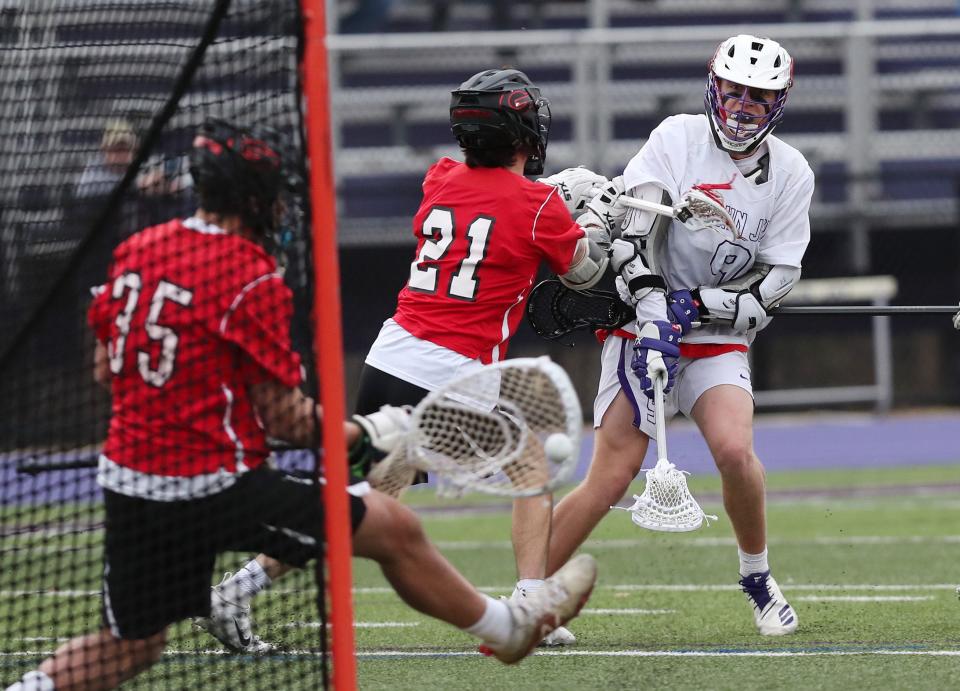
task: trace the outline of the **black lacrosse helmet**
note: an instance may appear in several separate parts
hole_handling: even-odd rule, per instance
[[[541,95],[540,91],[523,72],[513,69],[492,69],[477,73],[452,92],[450,111],[451,130],[462,148],[479,149],[498,148],[525,149],[529,155],[524,170],[524,175],[540,175],[543,171],[551,119],[549,102]]]
[[[284,185],[283,167],[278,145],[279,138],[273,130],[245,128],[218,118],[207,118],[197,132],[190,155],[190,172],[203,209],[211,213],[239,215],[249,229],[267,238],[274,232],[277,219],[275,204]]]

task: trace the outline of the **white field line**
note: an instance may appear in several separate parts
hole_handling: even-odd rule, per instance
[[[783,586],[791,591],[860,591],[873,592],[896,591],[956,591],[958,583],[912,584],[803,584],[784,581]],[[739,585],[734,584],[703,584],[649,583],[647,584],[597,584],[596,590],[668,592],[697,592],[740,591]],[[77,598],[99,596],[100,590],[69,590],[49,591],[27,590],[0,590],[0,598],[10,598],[34,596],[61,598]],[[390,594],[396,592],[388,586],[353,587],[354,594]],[[313,590],[275,588],[265,591],[263,595],[300,595]],[[489,592],[513,591],[513,583],[493,586],[478,586],[479,590]]]
[[[797,546],[874,546],[923,545],[960,545],[960,535],[940,536],[858,536],[791,539],[769,539],[768,545],[774,547]],[[64,547],[48,544],[27,544],[0,549],[0,557],[17,554],[60,554],[64,552],[84,552],[102,549],[102,543]],[[508,541],[435,541],[435,545],[440,549],[449,552],[489,549],[512,550],[512,543]],[[650,539],[613,539],[609,540],[588,540],[584,547],[596,549],[629,549],[648,548],[652,545]],[[738,546],[734,537],[697,537],[683,540],[679,546],[701,548],[730,548]]]
[[[831,657],[840,656],[877,656],[960,657],[960,650],[925,650],[878,648],[874,649],[840,650],[743,650],[739,651],[719,650],[713,651],[665,650],[538,650],[532,654],[539,656],[580,657],[627,657],[650,658],[662,657],[673,658],[683,657],[710,658],[732,657],[737,658]],[[357,658],[409,658],[480,657],[477,651],[441,651],[365,650],[354,653]],[[164,656],[234,656],[229,651],[219,650],[172,649],[165,651]],[[0,659],[8,657],[45,657],[52,654],[53,650],[28,650],[30,651],[0,652]],[[264,656],[267,660],[279,657],[295,657],[318,658],[322,656],[322,652],[307,650],[290,650],[274,656]],[[249,664],[251,656],[235,656],[238,663]]]
[[[394,622],[389,621],[385,622],[354,622],[354,628],[401,628],[416,627],[420,625],[420,622]],[[282,628],[298,628],[319,629],[324,625],[320,622],[316,621],[309,621],[307,622],[294,622],[283,624]],[[327,627],[331,626],[328,622]]]
[[[838,545],[895,545],[918,544],[960,544],[960,535],[948,535],[944,536],[861,536],[825,537],[794,539],[787,538],[781,539],[771,538],[767,543],[772,546]],[[450,551],[484,549],[512,549],[512,543],[508,541],[435,541],[434,544],[440,549]],[[625,549],[647,547],[651,544],[650,539],[611,539],[609,540],[589,540],[584,543],[585,547],[608,549]],[[735,537],[697,537],[681,540],[679,546],[690,547],[737,547]]]
[[[619,609],[603,608],[597,609],[587,608],[581,610],[581,615],[587,614],[588,615],[657,615],[674,614],[677,610],[669,609],[647,609],[625,608]]]
[[[936,599],[934,596],[820,596],[813,595],[809,596],[799,596],[791,599],[799,601],[820,602],[912,602],[928,601]]]

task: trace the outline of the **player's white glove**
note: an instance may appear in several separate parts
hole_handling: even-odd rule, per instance
[[[602,188],[587,204],[584,212],[577,221],[585,228],[590,225],[606,229],[611,237],[618,237],[623,222],[628,210],[625,205],[618,203],[618,199],[624,192],[624,184],[622,176],[617,176],[605,184]]]
[[[592,199],[600,188],[608,183],[607,178],[581,166],[566,169],[548,177],[538,179],[537,182],[557,187],[562,199],[573,217],[577,218],[584,210],[588,201]]]
[[[736,295],[736,303],[732,326],[735,331],[745,333],[760,331],[768,326],[772,319],[757,298],[749,290],[745,290]]]
[[[958,311],[958,313],[954,315],[953,320],[953,325],[955,329],[960,330],[960,311]]]
[[[355,415],[350,419],[362,429],[358,440],[350,447],[348,454],[352,475],[358,479],[366,476],[372,466],[400,445],[405,438],[410,426],[410,412],[405,408],[390,406],[382,406],[379,411],[365,416]]]
[[[635,306],[648,294],[655,289],[665,290],[665,283],[661,277],[653,274],[634,244],[630,241],[618,238],[610,243],[610,265],[617,274],[622,283],[617,285],[618,293],[624,301]]]

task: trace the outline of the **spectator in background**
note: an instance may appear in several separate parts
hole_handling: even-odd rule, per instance
[[[124,119],[110,119],[105,125],[101,139],[100,150],[86,165],[77,184],[75,192],[78,199],[84,199],[108,195],[122,178],[133,160],[139,140],[130,122]]]

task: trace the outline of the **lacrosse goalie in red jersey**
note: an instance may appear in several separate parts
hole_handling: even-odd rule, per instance
[[[300,362],[290,345],[291,296],[265,247],[280,213],[281,159],[265,136],[219,120],[207,122],[194,142],[190,169],[201,205],[193,217],[141,230],[116,248],[107,284],[97,292],[88,314],[97,339],[93,375],[112,392],[112,418],[98,468],[106,515],[101,630],[67,642],[7,691],[42,691],[113,688],[157,663],[164,649],[168,626],[189,617],[211,613],[210,580],[218,552],[263,551],[298,567],[321,554],[324,537],[323,505],[317,486],[268,467],[267,434],[306,448],[317,444],[322,410],[300,391]],[[486,652],[509,664],[524,658],[544,635],[576,614],[588,596],[596,577],[595,562],[586,554],[573,559],[537,596],[518,603],[495,600],[475,590],[427,540],[414,513],[395,500],[360,483],[349,493],[355,554],[376,560],[400,596],[411,606],[481,638]],[[370,416],[356,416],[344,427],[353,462],[391,450],[408,428],[409,414],[386,406]],[[234,619],[235,630],[250,643],[253,634]]]
[[[769,38],[741,35],[722,41],[709,63],[704,114],[668,116],[650,135],[648,141],[627,165],[618,190],[633,198],[667,205],[679,200],[671,217],[629,208],[612,197],[607,209],[621,237],[612,242],[610,264],[616,273],[620,298],[636,307],[636,322],[608,337],[603,346],[601,379],[594,410],[595,454],[586,480],[556,506],[549,555],[553,568],[577,549],[638,473],[655,429],[652,399],[655,377],[666,379],[666,416],[681,412],[696,422],[721,474],[725,507],[739,546],[739,584],[753,612],[756,628],[764,635],[786,635],[796,631],[798,618],[769,571],[766,543],[764,470],[753,449],[753,401],[748,347],[773,316],[767,311],[778,303],[799,279],[803,255],[810,238],[809,211],[815,176],[800,152],[770,133],[780,121],[793,79],[793,61],[785,49]],[[694,198],[699,206],[712,204],[716,213],[690,216]]]
[[[385,322],[368,354],[360,380],[356,412],[375,411],[384,405],[411,405],[458,376],[505,358],[540,266],[545,261],[570,288],[585,289],[597,284],[606,269],[609,238],[605,223],[587,205],[607,178],[575,167],[534,183],[523,176],[542,174],[550,127],[549,102],[524,73],[514,69],[491,69],[475,74],[451,94],[450,127],[463,151],[465,163],[443,157],[429,169],[423,182],[423,199],[412,224],[417,245],[407,284],[400,293],[396,313]],[[512,598],[516,601],[541,589],[545,573],[552,506],[549,496],[515,500],[512,532],[519,581]],[[284,569],[261,554],[223,585],[243,597],[243,609],[232,610],[208,630],[233,649],[241,649],[232,630],[233,616],[247,617],[249,599]],[[573,643],[573,636],[562,627],[544,640],[548,646]],[[357,468],[357,474],[364,475],[369,468]]]

